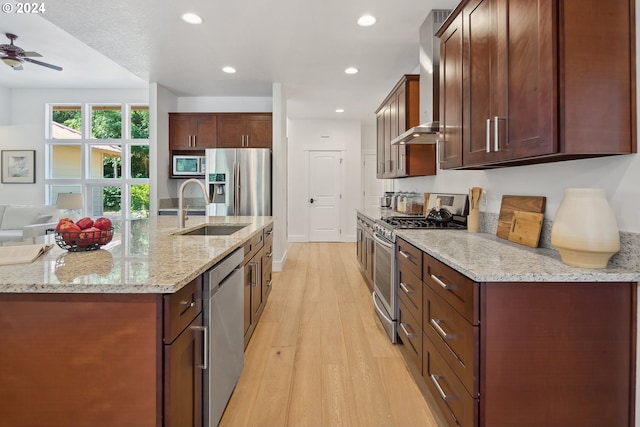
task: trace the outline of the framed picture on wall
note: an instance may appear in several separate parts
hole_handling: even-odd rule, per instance
[[[1,183],[35,183],[35,150],[1,150]]]

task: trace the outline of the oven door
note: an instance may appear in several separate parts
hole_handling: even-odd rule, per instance
[[[396,293],[394,289],[395,277],[395,245],[374,232],[375,248],[374,289],[373,296],[374,307],[377,314],[392,343],[396,343],[397,329],[397,312]]]

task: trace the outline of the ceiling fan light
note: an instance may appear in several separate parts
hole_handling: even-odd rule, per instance
[[[358,25],[364,27],[372,26],[376,23],[376,19],[374,16],[370,15],[362,15],[357,21]]]
[[[231,74],[236,73],[237,70],[234,67],[230,66],[226,66],[222,68],[222,71],[228,74]]]
[[[17,59],[9,57],[3,57],[2,60],[5,64],[13,68],[21,65],[21,61]]]

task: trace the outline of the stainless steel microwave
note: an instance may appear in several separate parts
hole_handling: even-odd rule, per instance
[[[206,167],[206,156],[188,155],[173,155],[173,161],[172,174],[175,176],[191,176],[204,175]]]

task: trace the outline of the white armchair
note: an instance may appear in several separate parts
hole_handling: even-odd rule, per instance
[[[48,229],[54,229],[63,212],[53,206],[46,205],[39,206],[0,205],[0,242],[20,240],[31,238],[44,235]]]

